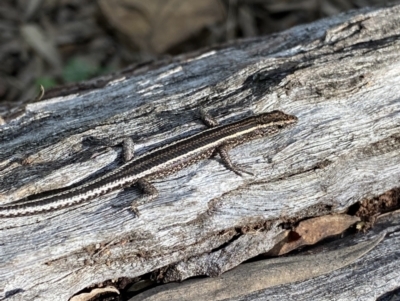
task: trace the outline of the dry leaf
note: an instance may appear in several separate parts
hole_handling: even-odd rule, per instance
[[[39,26],[32,24],[21,25],[20,31],[21,29],[21,34],[25,41],[30,46],[46,61],[58,72],[62,71],[61,70],[61,60],[57,49],[56,49],[54,41],[50,40]]]
[[[142,50],[157,53],[161,53],[179,43],[199,32],[203,28],[211,25],[223,20],[225,16],[225,12],[224,8],[219,1],[213,0],[194,1],[176,0],[150,0],[146,1],[136,0],[120,0],[116,1],[98,0],[102,11],[112,26],[129,38],[132,42]]]
[[[101,288],[97,288],[92,290],[88,293],[83,293],[75,296],[70,299],[69,301],[86,301],[90,300],[96,296],[104,293],[114,293],[119,294],[119,290],[112,286],[106,286],[108,287]]]
[[[286,241],[266,254],[273,256],[284,254],[305,245],[312,245],[327,237],[340,234],[356,222],[360,221],[359,217],[347,215],[328,215],[310,219],[303,221],[287,236]]]

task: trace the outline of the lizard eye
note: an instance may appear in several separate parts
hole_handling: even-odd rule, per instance
[[[261,121],[261,122],[265,124],[268,123],[268,118],[266,115],[262,116]]]

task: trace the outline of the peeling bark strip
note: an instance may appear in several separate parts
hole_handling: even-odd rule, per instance
[[[121,206],[127,206],[141,194],[135,188],[116,192],[77,206],[50,213],[0,220],[0,294],[8,300],[66,300],[87,286],[120,277],[136,277],[196,256],[203,258],[222,250],[229,253],[218,266],[223,270],[273,248],[279,241],[283,223],[334,213],[340,213],[359,201],[377,196],[400,185],[400,5],[385,9],[354,11],[270,36],[242,41],[219,48],[177,57],[172,62],[149,65],[85,83],[70,89],[58,90],[61,96],[30,104],[20,117],[5,117],[6,122],[0,129],[0,203],[5,204],[30,195],[67,187],[121,166],[119,143],[127,136],[132,137],[139,155],[156,147],[201,131],[205,128],[198,120],[198,108],[203,107],[223,125],[256,114],[277,110],[299,117],[295,128],[269,139],[261,139],[231,150],[232,160],[255,174],[241,177],[231,174],[215,160],[201,162],[155,183],[160,197],[141,208],[141,217],[135,220],[129,212],[121,212]],[[298,300],[323,299],[324,293],[332,299],[341,291],[323,289],[327,282],[341,287],[340,279],[357,279],[347,283],[347,297],[371,300],[396,288],[400,282],[400,260],[397,251],[398,226],[395,218],[376,234],[390,229],[390,233],[377,248],[382,259],[379,271],[373,260],[360,258],[359,265],[369,267],[368,279],[354,272],[354,268],[344,268],[321,280],[296,283]],[[263,246],[256,238],[254,245],[241,245],[243,241],[252,242],[241,229],[247,228],[267,237]],[[265,290],[248,295],[255,299],[268,291],[283,295],[289,290],[289,286],[278,286],[285,291]],[[112,142],[109,148],[89,141]],[[198,275],[194,269],[184,274]]]
[[[182,283],[174,283],[158,287],[147,291],[134,297],[129,301],[178,301],[227,300],[249,294],[266,288],[288,283],[296,282],[316,277],[333,271],[348,265],[367,253],[373,248],[382,240],[384,235],[380,235],[370,241],[365,242],[349,247],[320,254],[302,256],[284,257],[268,260],[260,261],[244,264],[218,278],[195,279]]]

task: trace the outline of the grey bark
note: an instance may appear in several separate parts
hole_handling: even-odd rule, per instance
[[[203,107],[223,124],[250,115],[277,109],[298,116],[299,122],[295,127],[272,138],[256,140],[229,151],[233,161],[253,171],[256,175],[240,177],[225,169],[216,158],[199,163],[154,183],[161,194],[156,200],[139,208],[141,215],[138,219],[129,210],[121,211],[121,206],[127,206],[141,193],[135,188],[108,194],[90,202],[50,213],[10,219],[0,219],[0,295],[8,300],[66,300],[86,286],[121,277],[136,277],[170,265],[199,258],[188,274],[204,274],[214,276],[272,248],[283,235],[282,222],[344,211],[356,202],[379,195],[400,185],[400,5],[389,8],[354,11],[266,37],[257,38],[177,57],[169,62],[160,62],[126,70],[118,74],[56,91],[60,96],[27,105],[24,111],[14,110],[0,129],[0,202],[5,203],[50,190],[68,186],[120,165],[121,149],[117,144],[130,135],[136,143],[136,154],[202,130],[204,126],[198,120],[198,108]],[[395,226],[378,247],[387,264],[380,267],[367,260],[359,262],[371,265],[369,288],[365,296],[363,273],[352,273],[352,265],[316,279],[259,291],[257,296],[289,296],[291,287],[298,289],[299,300],[311,300],[324,290],[332,300],[371,300],[398,287],[400,282],[398,242],[392,240],[400,231]],[[340,286],[328,286],[337,277],[349,277],[350,273],[354,278],[346,296],[340,293]],[[92,140],[111,141],[112,147],[94,144]],[[379,281],[383,274],[391,278]]]
[[[358,279],[349,285],[345,279],[352,274],[369,276],[376,274],[377,258],[383,267],[388,268],[396,267],[398,263],[389,262],[382,250],[389,246],[382,244],[375,249],[385,235],[381,233],[373,239],[350,246],[342,246],[336,250],[310,255],[304,255],[285,257],[248,263],[243,264],[217,278],[194,279],[179,283],[171,283],[148,290],[130,299],[130,301],[162,301],[166,300],[171,301],[190,300],[194,301],[209,300],[283,300],[304,300],[317,297],[317,300],[333,300],[337,299],[352,300],[355,296],[353,283],[356,282],[357,287],[364,286],[364,290],[358,294],[357,299],[362,300],[375,300],[384,290],[376,288],[368,283],[370,278],[362,280]],[[381,273],[377,272],[381,278],[392,280],[393,273],[388,273],[381,268]],[[321,287],[316,293],[308,291],[317,287]],[[297,285],[285,285],[285,284],[304,281]],[[350,267],[333,273],[336,270],[347,266]],[[390,243],[396,242],[389,237]],[[317,277],[329,273],[329,276]],[[358,239],[353,237],[353,242]],[[356,260],[365,255],[361,260]],[[394,228],[398,229],[398,225]]]

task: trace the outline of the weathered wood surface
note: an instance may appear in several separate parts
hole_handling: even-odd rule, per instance
[[[380,221],[374,229],[367,235],[352,235],[339,242],[335,241],[324,246],[325,250],[314,254],[300,255],[259,261],[243,264],[217,278],[194,279],[180,283],[171,283],[148,290],[130,299],[130,301],[171,301],[190,300],[194,301],[209,300],[321,300],[375,300],[382,295],[387,292],[387,286],[381,283],[390,282],[392,287],[398,286],[398,269],[400,262],[398,256],[399,252],[390,247],[400,243],[398,234],[400,229],[399,213],[392,218],[386,218]],[[383,242],[382,239],[388,232],[386,236]]]
[[[167,63],[154,63],[57,92],[64,95],[28,105],[25,112],[17,117],[15,112],[0,129],[0,202],[5,203],[38,193],[67,186],[119,165],[121,149],[116,145],[126,136],[131,136],[136,143],[137,155],[169,141],[195,133],[204,128],[198,119],[198,109],[201,105],[222,123],[249,115],[278,109],[298,117],[299,123],[290,130],[269,139],[260,139],[231,150],[232,160],[255,172],[255,176],[240,177],[227,170],[215,159],[207,160],[154,183],[161,194],[157,200],[140,208],[141,216],[137,219],[130,211],[120,211],[140,194],[135,188],[106,195],[89,203],[46,214],[0,220],[0,294],[10,300],[66,300],[84,287],[117,277],[135,277],[192,257],[219,252],[223,254],[216,268],[212,259],[206,274],[214,275],[233,267],[252,256],[268,251],[277,243],[284,230],[279,226],[282,222],[343,211],[360,200],[378,195],[400,185],[400,5],[385,9],[355,11],[277,34],[178,57]],[[382,249],[392,260],[398,271],[390,271],[391,281],[371,279],[371,292],[379,286],[379,294],[395,289],[400,283],[400,268],[396,244]],[[111,139],[116,147],[104,147],[87,141],[88,137],[102,140]],[[314,283],[306,282],[301,288],[308,292],[302,300],[313,299]],[[348,296],[356,298],[363,282],[355,282]],[[314,285],[325,285],[330,279],[328,275]],[[328,289],[330,298],[342,296]],[[286,284],[280,294],[290,294]],[[281,286],[268,290],[276,294]],[[242,229],[257,229],[246,234]]]

